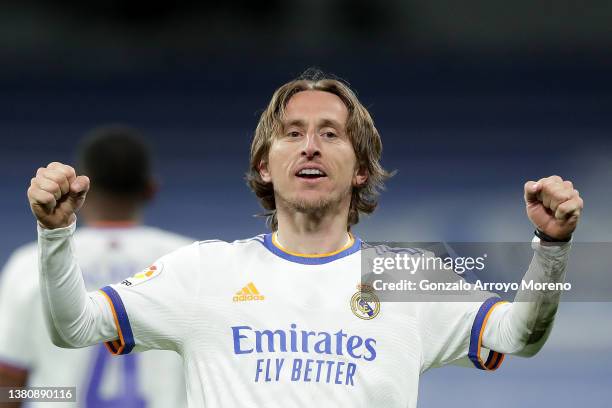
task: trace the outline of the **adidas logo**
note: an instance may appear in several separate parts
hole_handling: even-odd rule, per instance
[[[253,283],[254,282],[250,282],[244,287],[239,291],[236,294],[233,298],[233,302],[257,301],[263,300],[265,299],[263,295],[261,295]]]

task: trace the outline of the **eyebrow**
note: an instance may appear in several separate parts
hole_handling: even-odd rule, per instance
[[[321,120],[318,124],[319,127],[333,127],[339,129],[343,128],[342,127],[338,121],[331,119],[326,118],[326,119]],[[306,122],[300,119],[295,119],[284,123],[283,125],[285,128],[293,126],[299,127],[303,128],[306,127]]]
[[[305,127],[306,124],[305,121],[304,121],[300,119],[296,119],[286,122],[284,122],[283,125],[285,128],[295,126],[301,128]]]
[[[323,119],[320,124],[320,127],[333,127],[339,129],[343,128],[342,127],[341,125],[338,121],[331,119]]]

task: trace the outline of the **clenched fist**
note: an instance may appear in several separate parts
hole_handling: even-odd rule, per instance
[[[89,177],[85,176],[77,176],[73,167],[56,162],[52,162],[45,168],[39,168],[27,192],[28,198],[32,212],[43,227],[49,229],[59,228],[68,226],[75,221],[76,217],[75,213],[81,208],[90,185]]]
[[[583,201],[578,192],[570,181],[564,180],[560,177],[555,175],[536,181],[528,181],[524,187],[524,194],[526,205],[527,214],[529,218],[536,227],[550,237],[561,240],[565,240],[569,238],[575,229],[579,220],[583,206]]]

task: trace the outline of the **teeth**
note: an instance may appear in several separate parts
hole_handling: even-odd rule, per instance
[[[301,169],[298,174],[301,175],[319,175],[323,176],[324,174],[324,173],[317,169]]]

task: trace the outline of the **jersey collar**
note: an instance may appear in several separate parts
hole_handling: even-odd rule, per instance
[[[272,253],[286,260],[297,263],[309,265],[318,265],[328,263],[355,253],[361,248],[361,240],[349,233],[350,235],[350,241],[343,247],[336,251],[322,254],[303,254],[289,251],[280,246],[276,239],[276,233],[270,233],[264,235],[263,245]]]

